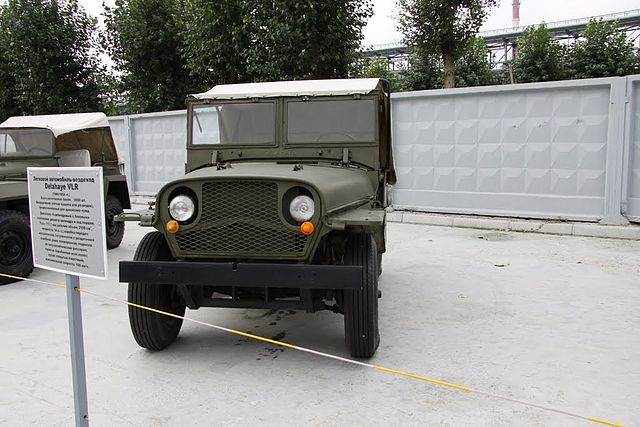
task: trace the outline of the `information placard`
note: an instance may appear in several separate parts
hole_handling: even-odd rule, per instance
[[[79,276],[106,279],[106,249],[104,196],[102,167],[53,167],[51,168],[28,168],[28,185],[34,265],[41,268]]]

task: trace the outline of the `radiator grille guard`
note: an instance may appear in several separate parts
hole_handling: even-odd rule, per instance
[[[195,256],[232,258],[237,257],[269,257],[298,258],[304,255],[309,239],[298,231],[290,228],[284,223],[279,214],[278,185],[273,182],[260,182],[225,181],[204,183],[202,187],[201,215],[193,229],[176,235],[176,239],[180,252],[179,256]]]

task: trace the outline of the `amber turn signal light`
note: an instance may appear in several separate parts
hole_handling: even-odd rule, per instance
[[[315,228],[313,223],[308,221],[304,221],[300,226],[300,232],[306,236],[313,234]]]
[[[167,232],[173,234],[177,233],[180,227],[178,222],[174,220],[171,220],[167,222],[166,227]]]

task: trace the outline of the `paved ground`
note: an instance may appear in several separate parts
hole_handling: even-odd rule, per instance
[[[390,245],[381,279],[381,345],[372,362],[480,389],[630,425],[640,423],[640,314],[640,242],[497,232],[402,224],[389,224]],[[126,307],[113,302],[83,295],[90,416],[93,425],[327,425],[585,425],[573,418],[327,360],[290,350],[279,351],[271,346],[186,323],[177,342],[164,352],[153,353],[138,348],[130,334]],[[0,287],[2,360],[0,368],[0,425],[71,425],[73,417],[65,290],[24,282]],[[263,310],[204,309],[186,314],[201,320],[270,337],[284,333],[284,341],[344,356],[342,316],[329,313],[270,313]],[[82,280],[82,286],[104,294],[126,299],[126,286],[116,283],[118,260],[131,258],[144,230],[130,223],[123,246],[109,253],[110,281]],[[38,270],[32,278],[61,282],[62,275]]]

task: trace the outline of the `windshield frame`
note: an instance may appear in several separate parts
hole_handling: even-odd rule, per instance
[[[280,114],[281,106],[277,99],[261,99],[257,100],[251,99],[240,99],[236,100],[204,100],[196,102],[189,102],[187,110],[187,150],[207,149],[226,150],[248,149],[273,148],[279,146],[280,132],[279,122],[278,118]],[[196,119],[195,109],[199,107],[209,107],[214,108],[215,106],[228,104],[232,105],[247,104],[266,104],[272,104],[274,108],[273,121],[273,142],[268,144],[224,144],[220,143],[216,144],[194,144],[194,122]]]
[[[53,158],[56,153],[56,136],[50,129],[41,127],[7,127],[5,128],[0,128],[0,137],[1,139],[3,134],[18,131],[34,131],[34,130],[46,132],[51,136],[49,150],[50,148],[50,154],[44,154],[36,153],[32,154],[26,153],[18,155],[7,155],[0,150],[0,160],[4,161],[7,160],[13,160],[44,159]],[[42,149],[46,149],[44,146]]]
[[[367,147],[378,146],[380,143],[380,123],[379,98],[376,93],[368,95],[323,96],[319,97],[287,97],[283,98],[283,133],[282,137],[284,147],[288,149],[319,147],[342,147],[346,148],[353,147]],[[353,141],[349,140],[341,141],[324,142],[318,141],[314,143],[304,142],[288,142],[289,130],[289,126],[288,107],[290,102],[339,101],[363,101],[369,100],[373,102],[374,106],[372,113],[374,118],[373,141]]]

